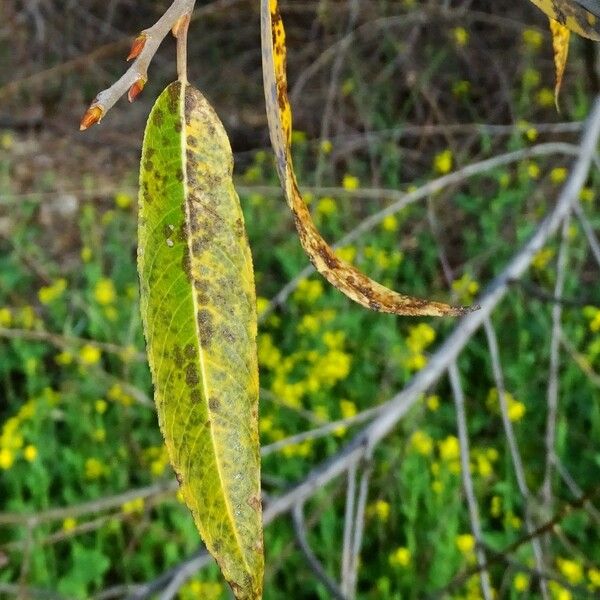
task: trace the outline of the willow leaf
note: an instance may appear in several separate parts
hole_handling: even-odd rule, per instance
[[[257,322],[252,262],[239,201],[232,182],[233,155],[224,128],[207,100],[191,86],[177,82],[166,88],[151,111],[145,132],[140,179],[138,268],[141,286],[141,308],[160,426],[186,502],[207,547],[216,560],[238,599],[258,600],[262,594],[263,552],[260,492],[260,466],[257,424],[258,374],[256,351]]]
[[[551,19],[559,23],[571,31],[581,36],[594,40],[600,40],[600,3],[596,0],[530,0]]]
[[[314,224],[307,206],[300,193],[294,170],[291,152],[292,113],[287,92],[285,32],[277,0],[261,0],[261,31],[263,78],[271,143],[275,154],[278,173],[288,205],[292,211],[301,244],[315,267],[330,283],[356,302],[372,310],[403,315],[423,315],[438,316],[463,314],[465,309],[409,296],[393,291],[371,279],[353,266],[337,257],[332,249],[322,237]]]

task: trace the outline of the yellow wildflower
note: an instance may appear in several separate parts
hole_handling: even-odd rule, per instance
[[[543,42],[543,36],[538,30],[527,28],[522,33],[522,39],[525,45],[532,50],[536,50],[540,48]]]
[[[541,76],[540,72],[535,69],[529,67],[524,70],[523,75],[523,83],[525,87],[532,88],[537,87],[541,81]]]
[[[399,567],[403,568],[408,566],[411,562],[411,553],[409,549],[405,547],[399,547],[391,553],[388,558],[389,564],[393,567]]]
[[[103,428],[96,428],[92,433],[92,437],[96,442],[100,442],[101,443],[105,441],[106,437],[106,430]]]
[[[490,504],[490,513],[494,518],[498,518],[501,514],[502,510],[502,498],[496,495],[492,497]]]
[[[582,202],[590,204],[594,201],[595,197],[595,193],[592,187],[585,187],[581,190],[579,198]]]
[[[532,161],[527,164],[527,173],[530,178],[535,180],[539,178],[541,171],[540,172],[540,167],[534,162]]]
[[[345,246],[347,247],[342,247],[335,250],[335,255],[342,260],[351,263],[354,261],[357,252],[355,246]]]
[[[553,107],[555,103],[555,98],[554,91],[547,87],[543,87],[537,92],[536,97],[536,101],[538,105],[542,108],[546,108]]]
[[[38,323],[38,319],[35,311],[32,306],[24,306],[19,310],[18,320],[24,329],[31,329]]]
[[[77,522],[75,518],[71,517],[68,517],[63,520],[62,527],[63,531],[68,532],[69,532],[75,529],[77,525]]]
[[[318,371],[318,377],[325,386],[332,387],[338,381],[345,379],[349,373],[352,360],[349,354],[336,350],[329,350],[323,357],[319,364],[314,366]]]
[[[95,409],[98,414],[104,414],[106,411],[108,405],[106,401],[102,399],[100,399],[95,401],[94,405]]]
[[[572,600],[573,597],[571,592],[555,581],[550,581],[548,585],[552,596],[553,600]]]
[[[11,468],[14,462],[14,455],[12,451],[7,448],[3,447],[4,448],[0,448],[0,469],[7,470]]]
[[[101,222],[103,226],[107,226],[111,224],[115,217],[115,211],[113,210],[108,210],[102,215]]]
[[[398,227],[398,221],[395,215],[392,214],[385,216],[381,223],[381,227],[383,231],[392,232],[397,231]]]
[[[115,199],[115,205],[119,208],[125,210],[129,208],[133,202],[133,198],[128,194],[127,194],[121,192],[116,194]]]
[[[425,355],[421,353],[416,354],[412,354],[404,361],[404,365],[408,370],[413,371],[418,371],[424,368],[427,364],[427,359]]]
[[[342,400],[339,402],[340,410],[343,419],[348,419],[354,417],[358,412],[357,408],[354,402],[347,400]]]
[[[293,296],[294,300],[300,303],[311,304],[315,303],[323,294],[323,284],[321,279],[302,279],[298,284]]]
[[[583,310],[584,316],[589,319],[589,328],[591,332],[595,333],[600,331],[600,308],[592,306],[586,306]]]
[[[131,514],[138,513],[138,514],[143,512],[145,503],[144,498],[139,497],[126,502],[121,505],[121,511],[125,514]]]
[[[467,304],[472,302],[479,290],[479,283],[473,279],[469,272],[465,272],[460,278],[452,282],[452,290],[457,295],[460,302]]]
[[[456,546],[460,552],[464,555],[470,555],[473,551],[475,547],[475,539],[473,535],[469,534],[461,534],[456,537],[455,542]]]
[[[441,494],[444,488],[443,482],[437,479],[432,482],[431,487],[432,491],[437,495]]]
[[[323,335],[323,341],[329,349],[341,349],[344,345],[346,334],[344,331],[326,331]]]
[[[79,358],[80,362],[84,365],[91,365],[95,364],[99,362],[101,357],[101,352],[97,347],[90,344],[86,344],[80,349],[79,354]]]
[[[460,456],[460,445],[459,441],[457,437],[453,435],[449,435],[443,440],[438,443],[438,447],[441,459],[447,462],[457,460]]]
[[[38,453],[37,448],[33,445],[29,444],[24,448],[23,453],[24,458],[29,462],[33,462],[36,458]]]
[[[368,516],[374,517],[378,520],[382,522],[386,522],[389,518],[390,510],[390,504],[383,500],[379,499],[373,503],[367,508],[367,512]]]
[[[518,573],[513,580],[513,588],[518,592],[526,592],[529,588],[529,578],[526,574],[522,573]]]
[[[330,154],[333,148],[333,143],[329,140],[325,139],[321,141],[320,146],[321,152],[326,155]]]
[[[52,284],[48,286],[42,286],[38,292],[38,298],[41,303],[46,305],[51,303],[55,301],[60,298],[66,289],[67,285],[66,279],[62,278],[59,278]]]
[[[560,572],[571,584],[576,585],[580,583],[584,578],[583,566],[572,560],[559,557],[555,561]]]
[[[97,302],[101,305],[107,305],[111,304],[115,301],[116,297],[116,293],[115,289],[114,284],[111,280],[106,278],[102,278],[95,284],[94,291],[94,297]]]
[[[407,346],[412,353],[417,353],[428,347],[436,339],[436,332],[431,326],[425,323],[420,323],[419,325],[410,327],[408,336],[406,340]]]
[[[331,197],[323,197],[319,199],[316,207],[316,211],[318,215],[325,216],[330,216],[336,213],[338,209],[336,201]]]
[[[10,327],[13,319],[11,309],[4,307],[0,309],[0,327]]]
[[[410,436],[410,444],[418,454],[425,456],[429,456],[433,450],[433,441],[431,437],[425,432],[421,430],[417,430]]]
[[[452,31],[454,42],[457,46],[462,47],[466,46],[469,40],[469,32],[463,27],[454,27]]]
[[[471,90],[471,82],[467,80],[459,80],[454,82],[452,86],[452,93],[455,97],[460,98],[467,97]]]
[[[259,317],[265,312],[269,305],[270,304],[268,299],[260,296],[258,296],[256,300],[257,308],[257,314]]]
[[[270,334],[262,334],[258,336],[258,359],[261,366],[273,369],[281,362],[281,353],[274,343],[273,338]]]
[[[82,261],[85,263],[87,263],[91,261],[93,254],[91,248],[87,246],[83,246],[80,252],[80,256]]]
[[[54,357],[55,362],[59,365],[64,366],[71,364],[73,361],[73,356],[71,352],[67,351],[62,351]]]
[[[439,396],[434,394],[435,395],[431,395],[427,396],[426,400],[426,404],[428,409],[433,412],[437,411],[439,409],[440,403]]]
[[[600,569],[590,568],[587,573],[588,579],[593,590],[600,587]]]
[[[552,248],[541,248],[533,257],[531,263],[532,267],[536,270],[540,271],[546,268],[549,262],[551,261],[555,254],[555,250]]]
[[[563,183],[566,179],[568,174],[568,170],[564,167],[556,167],[551,170],[550,175],[550,179],[553,184],[558,184]]]
[[[89,480],[97,479],[103,476],[106,472],[106,468],[104,464],[99,460],[95,458],[88,458],[85,462],[84,466],[86,479],[91,479]]]
[[[349,174],[345,174],[343,178],[342,185],[343,188],[350,191],[358,189],[360,185],[359,179],[355,176]]]
[[[447,149],[435,155],[433,164],[435,172],[442,174],[446,174],[450,172],[453,166],[453,155],[451,149]]]
[[[524,404],[518,401],[514,401],[508,404],[508,417],[510,421],[516,422],[521,420],[524,416],[526,412],[526,408]]]

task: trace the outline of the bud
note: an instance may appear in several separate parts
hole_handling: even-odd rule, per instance
[[[147,79],[145,78],[138,78],[135,82],[130,88],[128,92],[128,99],[130,103],[134,101],[139,95],[142,91],[146,83]]]
[[[83,131],[94,125],[100,121],[103,115],[104,111],[100,106],[96,105],[97,106],[92,105],[85,113],[80,123],[80,131]]]
[[[129,55],[127,57],[127,61],[137,58],[142,51],[145,45],[147,38],[146,34],[142,33],[134,39],[130,51]]]

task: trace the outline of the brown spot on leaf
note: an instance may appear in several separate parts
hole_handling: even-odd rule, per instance
[[[197,368],[195,363],[189,363],[186,368],[185,380],[187,385],[192,386],[196,386],[199,382],[199,377]]]

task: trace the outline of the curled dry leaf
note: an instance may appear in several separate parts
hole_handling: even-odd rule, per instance
[[[263,552],[258,425],[258,372],[256,346],[257,319],[252,261],[239,200],[232,181],[233,158],[227,135],[214,110],[200,92],[185,83],[172,83],[160,96],[149,115],[144,140],[140,174],[138,267],[141,290],[141,310],[159,421],[171,461],[180,483],[182,494],[209,551],[213,555],[238,599],[256,600],[262,597]]]
[[[292,114],[287,92],[285,31],[276,0],[261,0],[261,26],[263,75],[270,136],[276,159],[276,165],[288,205],[291,209],[302,246],[317,270],[334,286],[356,302],[372,310],[402,315],[455,316],[464,313],[467,309],[408,296],[391,290],[371,279],[353,266],[337,257],[332,249],[321,236],[314,223],[299,190],[292,162],[291,147]]]

